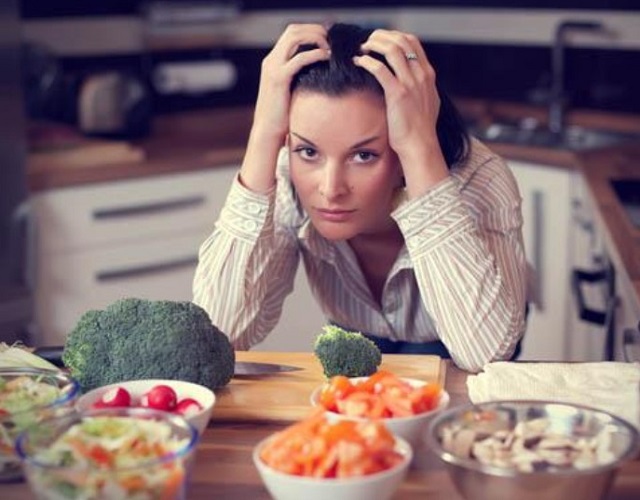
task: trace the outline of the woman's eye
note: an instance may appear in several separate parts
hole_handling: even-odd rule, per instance
[[[368,151],[360,151],[355,154],[354,157],[355,162],[360,163],[370,163],[374,161],[378,158],[378,155],[372,152]]]
[[[294,150],[294,152],[298,154],[302,159],[307,160],[311,160],[317,157],[317,153],[315,149],[310,147],[299,147]]]

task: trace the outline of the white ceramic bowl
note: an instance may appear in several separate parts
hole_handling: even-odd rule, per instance
[[[404,417],[393,417],[380,419],[387,427],[391,432],[407,441],[414,448],[420,448],[425,444],[427,429],[431,418],[437,413],[448,407],[450,400],[449,393],[442,389],[441,395],[438,405],[430,411],[412,416]],[[353,417],[344,415],[334,411],[326,410],[327,419],[334,420],[338,420],[343,419],[357,421],[363,421],[368,419],[361,417]],[[320,406],[320,395],[324,385],[315,389],[311,395],[311,404],[314,406]],[[427,382],[417,379],[402,377],[398,377],[402,380],[414,387],[425,386]],[[349,379],[353,382],[365,381],[368,377],[356,377]]]
[[[100,387],[88,392],[80,397],[76,403],[76,408],[80,411],[85,411],[93,408],[94,404],[101,399],[106,392],[114,388],[121,387],[127,390],[130,394],[134,402],[139,401],[142,396],[155,386],[160,385],[166,385],[171,387],[176,393],[179,401],[185,398],[192,398],[200,404],[203,409],[196,413],[185,416],[186,420],[195,427],[199,434],[202,434],[208,425],[216,400],[215,394],[209,389],[201,385],[189,382],[177,380],[159,379],[143,379],[116,383]]]
[[[269,436],[260,442],[254,449],[252,459],[268,491],[275,500],[357,500],[361,499],[372,500],[387,500],[391,498],[402,482],[406,475],[413,456],[411,447],[404,439],[396,437],[396,450],[402,454],[404,458],[402,462],[391,468],[384,471],[364,476],[338,479],[305,477],[287,474],[276,470],[264,463],[260,457],[261,451],[273,436]]]

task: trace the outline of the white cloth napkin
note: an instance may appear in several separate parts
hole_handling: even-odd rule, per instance
[[[474,403],[505,399],[522,400],[527,399],[546,400],[586,405],[607,411],[626,420],[640,428],[640,363],[606,362],[566,363],[545,362],[533,363],[511,362],[495,362],[486,365],[480,374],[467,376],[467,387],[470,400]]]

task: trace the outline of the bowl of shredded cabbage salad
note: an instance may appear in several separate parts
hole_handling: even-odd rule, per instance
[[[180,415],[144,408],[105,408],[80,412],[44,421],[36,428],[30,428],[19,436],[16,443],[16,450],[22,461],[29,486],[38,499],[54,500],[71,499],[93,499],[108,500],[125,499],[141,500],[162,499],[187,499],[188,474],[198,437],[197,430]]]
[[[14,449],[16,437],[23,431],[46,419],[73,412],[74,404],[79,395],[79,384],[67,374],[58,370],[49,370],[33,368],[2,368],[0,372],[0,482],[13,481],[22,477],[22,471],[19,460]]]

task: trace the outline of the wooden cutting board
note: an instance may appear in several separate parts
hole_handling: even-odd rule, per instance
[[[212,413],[212,421],[227,421],[250,422],[295,421],[308,415],[311,410],[310,397],[313,390],[318,387],[326,380],[319,362],[312,353],[238,351],[236,355],[238,361],[245,361],[286,364],[301,367],[303,370],[259,376],[234,378],[225,388],[216,391],[217,400]],[[445,363],[440,357],[431,355],[383,355],[382,368],[401,376],[416,378],[431,382],[439,382],[443,387],[445,380]]]

